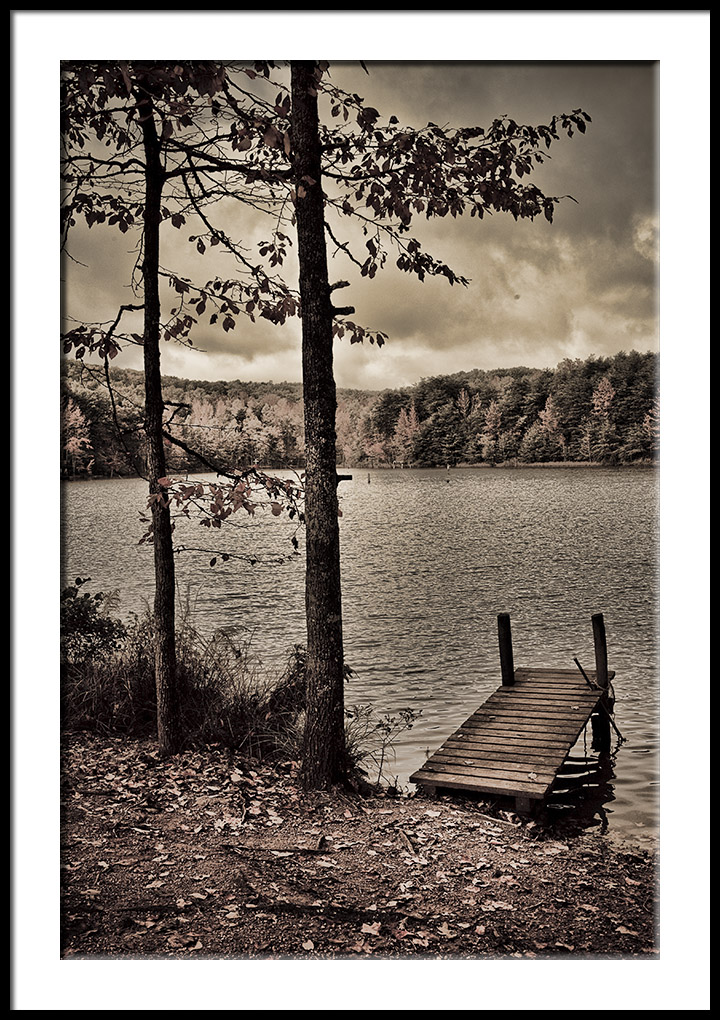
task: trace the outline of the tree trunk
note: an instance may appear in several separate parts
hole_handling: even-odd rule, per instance
[[[315,64],[311,62],[292,63],[292,123],[302,327],[302,351],[306,462],[305,495],[306,551],[307,693],[302,775],[305,788],[324,788],[343,779],[347,768],[344,726],[344,677],[336,457],[336,390],[333,372],[333,311],[331,302],[326,253]]]
[[[143,335],[146,406],[144,427],[147,439],[147,459],[150,496],[164,496],[164,491],[158,480],[167,476],[163,435],[163,401],[160,361],[159,235],[164,174],[160,159],[160,144],[155,123],[152,99],[144,93],[138,100],[139,119],[142,124],[146,167],[146,181],[143,237],[144,331]],[[162,498],[152,503],[155,586],[154,614],[158,744],[161,753],[170,754],[179,749],[180,739],[175,638],[175,578],[171,520],[169,507]]]

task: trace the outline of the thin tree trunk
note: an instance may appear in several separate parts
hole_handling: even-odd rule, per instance
[[[302,319],[302,351],[306,462],[305,497],[306,535],[307,702],[302,772],[305,788],[324,788],[343,779],[346,769],[344,722],[344,678],[336,456],[336,390],[333,372],[333,311],[330,296],[325,238],[315,66],[312,62],[292,63],[292,138],[297,199],[296,204]]]
[[[160,159],[160,144],[155,123],[152,99],[147,95],[141,95],[138,102],[138,113],[142,125],[146,166],[146,181],[143,242],[144,248],[143,274],[144,292],[144,368],[146,401],[144,426],[147,439],[147,455],[150,495],[165,495],[158,480],[167,476],[163,435],[163,401],[160,365],[159,235],[164,174]],[[175,577],[170,508],[160,499],[152,503],[155,580],[154,614],[158,744],[161,753],[170,754],[178,750],[180,742],[175,639]]]

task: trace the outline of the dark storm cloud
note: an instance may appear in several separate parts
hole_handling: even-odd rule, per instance
[[[368,302],[391,336],[389,348],[402,344],[407,365],[417,362],[412,352],[422,352],[429,372],[518,363],[553,366],[564,356],[583,357],[635,346],[646,350],[657,346],[656,143],[656,66],[652,64],[370,64],[365,79],[356,68],[340,68],[364,97],[384,112],[419,123],[486,124],[503,113],[530,124],[546,123],[552,114],[583,108],[593,117],[586,134],[556,143],[534,179],[548,194],[574,196],[559,205],[553,224],[520,222],[498,215],[476,222],[439,221],[416,228],[431,250],[472,281],[466,290],[448,288],[444,281],[418,286],[415,282],[381,279]],[[388,357],[394,367],[403,359]]]

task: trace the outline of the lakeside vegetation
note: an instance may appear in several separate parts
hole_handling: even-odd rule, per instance
[[[177,631],[177,654],[183,750],[225,747],[257,762],[297,762],[301,755],[306,689],[306,648],[298,643],[261,661],[251,649],[250,641],[231,630],[217,629],[210,638],[203,637],[195,627],[188,604],[181,608]],[[117,595],[90,590],[90,578],[79,578],[62,590],[60,604],[60,656],[62,680],[62,730],[68,734],[90,733],[104,739],[149,740],[155,734],[157,699],[154,677],[153,620],[148,611],[126,623],[116,616]],[[366,794],[389,786],[397,792],[397,777],[385,773],[396,736],[411,728],[421,712],[406,707],[393,715],[377,711],[370,705],[355,704],[345,709],[347,768],[350,787]],[[354,670],[345,665],[345,680],[351,679]]]
[[[658,354],[630,351],[607,358],[565,359],[554,369],[513,368],[490,371],[476,370],[426,378],[412,386],[381,391],[338,390],[337,429],[338,463],[357,467],[534,464],[564,463],[618,465],[654,462],[659,455]],[[235,467],[246,467],[260,463],[273,468],[302,465],[305,456],[301,383],[198,381],[169,377],[165,378],[166,429],[176,442],[165,442],[169,473],[202,470],[204,461]],[[64,477],[133,475],[144,462],[144,393],[142,372],[125,369],[110,369],[111,397],[103,370],[68,360],[62,364],[62,436],[61,469]]]

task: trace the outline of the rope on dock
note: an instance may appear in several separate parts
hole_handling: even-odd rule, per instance
[[[614,691],[611,683],[607,683],[609,688],[605,689],[590,679],[575,656],[574,661],[586,682],[592,689],[603,691],[609,695],[615,702]],[[598,701],[605,712],[621,743],[626,742],[626,738],[620,732],[614,720],[613,714],[607,707],[603,700]]]

